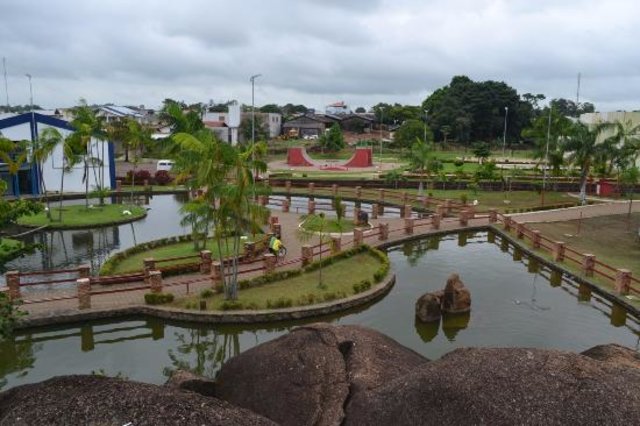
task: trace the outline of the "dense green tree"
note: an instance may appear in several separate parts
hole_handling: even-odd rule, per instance
[[[247,113],[249,114],[245,114],[240,123],[239,129],[239,133],[242,139],[245,144],[250,144],[252,140],[252,117],[251,113]],[[256,113],[255,118],[255,141],[265,141],[269,139],[269,133],[268,122],[267,124],[262,116]]]
[[[355,109],[355,113],[365,113],[366,111],[367,110],[363,107],[358,107]]]
[[[572,129],[572,121],[554,109],[545,108],[535,119],[530,126],[522,131],[522,137],[533,144],[534,153],[534,157],[544,162],[547,162],[554,176],[560,176],[564,162],[564,153],[561,144],[569,135]],[[547,156],[547,139],[548,141],[548,159]]]
[[[5,292],[0,292],[0,340],[8,338],[13,335],[13,330],[21,316],[25,315],[25,313],[19,310],[17,304],[11,300]]]
[[[288,117],[289,117],[296,114],[304,114],[308,112],[309,110],[307,107],[301,104],[296,105],[289,103],[288,103],[281,108],[283,116]]]
[[[438,132],[438,138],[443,137],[439,130],[446,126],[453,130],[452,134],[460,142],[466,143],[479,140],[490,141],[503,137],[505,114],[505,107],[508,108],[507,121],[507,141],[518,141],[521,130],[528,125],[532,117],[534,107],[530,104],[531,98],[521,99],[515,89],[502,82],[491,81],[475,82],[465,76],[456,76],[451,81],[449,85],[436,90],[422,103],[422,109],[428,111],[429,125]]]
[[[342,132],[342,131],[338,123],[334,123],[330,129],[324,134],[320,138],[319,142],[323,149],[330,152],[334,152],[338,151],[342,149],[346,146]]]
[[[473,151],[474,155],[478,158],[480,164],[484,163],[489,156],[491,155],[491,151],[489,146],[490,145],[485,142],[479,142],[473,145]]]
[[[375,116],[378,123],[382,119],[382,123],[387,125],[396,124],[400,124],[408,120],[413,120],[420,119],[423,114],[419,106],[403,105],[396,103],[392,105],[385,103],[378,103],[372,107],[371,111]]]
[[[394,135],[393,145],[400,148],[410,148],[417,139],[429,143],[433,141],[433,135],[430,129],[423,121],[413,119],[405,121],[395,132]]]
[[[591,103],[587,102],[581,103],[578,106],[574,101],[562,98],[557,98],[550,101],[550,106],[560,114],[566,117],[578,117],[584,113],[590,113],[595,112],[595,106]]]
[[[276,104],[267,104],[259,108],[259,111],[263,113],[276,113],[281,114],[282,112],[281,108]]]

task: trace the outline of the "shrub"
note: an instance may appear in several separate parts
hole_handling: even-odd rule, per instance
[[[464,160],[460,159],[456,159],[454,162],[454,165],[457,167],[462,167],[464,164]]]
[[[230,310],[241,310],[243,309],[243,305],[240,301],[234,300],[236,301],[224,301],[221,305],[221,310],[225,311]]]
[[[172,181],[172,179],[168,171],[164,170],[160,170],[156,172],[154,177],[155,179],[156,184],[161,185],[166,185]]]
[[[283,297],[281,297],[273,301],[269,298],[266,303],[267,308],[272,309],[286,308],[290,307],[294,304],[293,303],[292,299]]]
[[[460,199],[463,204],[467,204],[468,199],[468,195],[465,193],[463,193],[460,195]]]
[[[310,293],[300,297],[297,304],[303,306],[310,305],[314,304],[317,300],[315,295],[311,293]]]
[[[211,289],[205,289],[200,292],[200,297],[203,298],[208,298],[213,296],[214,295],[214,291]]]
[[[151,177],[151,175],[149,171],[143,169],[135,172],[135,179],[136,181],[141,183],[145,180],[149,180]]]
[[[360,293],[370,289],[372,284],[370,280],[364,280],[359,283],[357,283],[353,285],[354,293]]]
[[[146,293],[144,296],[146,303],[150,305],[158,305],[162,304],[171,303],[174,299],[174,295],[171,293]]]

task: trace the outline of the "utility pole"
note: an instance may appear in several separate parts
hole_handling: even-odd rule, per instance
[[[30,111],[33,112],[33,99],[32,80],[32,75],[28,73],[24,75],[28,78],[29,82],[30,92]]]
[[[426,137],[427,139],[427,127],[428,111],[426,110],[424,110],[425,123],[424,124],[424,133],[423,140],[425,144],[427,142]]]
[[[382,157],[383,147],[383,120],[384,114],[383,116],[384,110],[382,106],[380,109],[381,113],[380,120],[380,154]]]
[[[255,167],[255,98],[254,94],[255,84],[255,79],[260,77],[262,74],[255,74],[250,77],[250,81],[252,86],[252,162],[254,166],[254,173],[253,177],[254,185],[254,196],[255,194],[255,178],[256,180],[255,172],[256,174]]]
[[[9,109],[10,105],[9,100],[8,85],[7,74],[6,59],[7,58],[3,57],[3,65],[4,81],[5,85],[6,101],[7,112],[9,112]]]

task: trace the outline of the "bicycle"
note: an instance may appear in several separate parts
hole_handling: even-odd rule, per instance
[[[283,261],[284,261],[285,258],[287,253],[287,249],[284,245],[282,246],[281,246],[277,253],[272,253],[274,252],[270,249],[267,250],[267,253],[274,254],[275,254],[277,262],[279,263]]]

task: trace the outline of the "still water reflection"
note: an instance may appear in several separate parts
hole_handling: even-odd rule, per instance
[[[640,322],[620,307],[604,300],[526,256],[523,252],[490,233],[480,232],[425,239],[399,245],[388,251],[398,282],[390,293],[377,303],[321,320],[341,324],[360,324],[377,329],[429,358],[436,358],[458,347],[469,346],[499,347],[520,346],[582,351],[595,345],[613,342],[638,349]],[[143,318],[132,318],[118,321],[98,321],[82,325],[33,329],[19,333],[12,342],[0,343],[0,385],[4,388],[45,379],[56,375],[100,371],[110,375],[120,374],[136,380],[161,384],[174,368],[186,368],[212,378],[225,360],[260,343],[276,338],[302,322],[246,326],[223,326],[201,325]],[[472,312],[466,315],[448,316],[434,324],[419,324],[414,319],[414,303],[420,295],[443,287],[447,277],[452,272],[458,272],[472,294]]]
[[[89,263],[96,272],[107,258],[115,252],[129,248],[137,244],[169,236],[182,235],[188,233],[189,229],[180,225],[180,217],[179,210],[183,203],[187,201],[187,194],[174,194],[176,195],[142,196],[136,198],[134,202],[148,208],[148,215],[143,219],[127,224],[82,230],[68,230],[50,231],[46,230],[28,235],[20,239],[30,244],[40,244],[42,248],[29,255],[9,262],[6,266],[7,270],[32,271],[37,270],[63,269]],[[84,200],[73,200],[66,203],[73,204],[84,203]],[[127,197],[123,202],[127,203],[131,200]],[[112,202],[118,201],[113,198]]]

